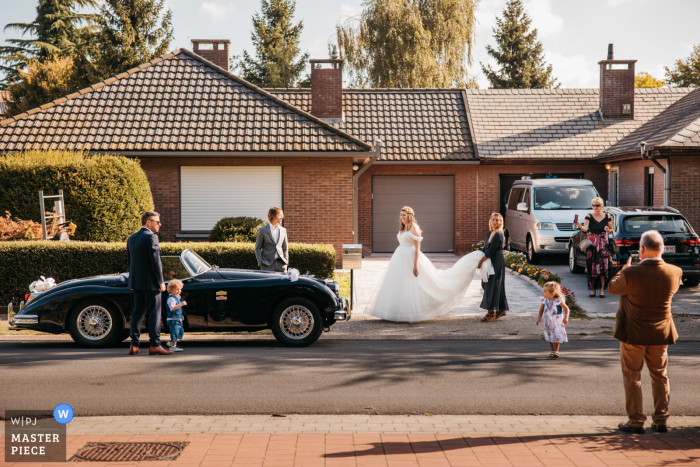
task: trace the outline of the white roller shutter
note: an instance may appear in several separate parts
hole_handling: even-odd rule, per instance
[[[182,166],[180,176],[181,232],[209,232],[222,217],[249,216],[267,220],[267,212],[272,206],[282,207],[282,167],[254,166]]]

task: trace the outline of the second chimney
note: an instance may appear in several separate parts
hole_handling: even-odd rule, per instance
[[[343,59],[326,59],[310,60],[311,66],[311,95],[312,101],[311,114],[333,125],[341,125],[343,121],[342,71],[343,65]]]
[[[636,60],[614,60],[613,49],[613,44],[609,44],[608,51],[608,59],[599,62],[600,68],[600,110],[604,118],[611,118],[634,119],[634,102],[635,90],[634,86],[635,78],[635,66]]]
[[[229,72],[229,48],[230,40],[216,40],[192,39],[193,47],[193,52]]]

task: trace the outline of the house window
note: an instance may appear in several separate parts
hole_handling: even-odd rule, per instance
[[[645,167],[644,188],[644,206],[654,206],[654,167]]]
[[[278,166],[182,166],[180,173],[180,233],[208,233],[221,218],[228,217],[255,217],[266,221],[269,208],[275,206],[283,209],[282,167]]]

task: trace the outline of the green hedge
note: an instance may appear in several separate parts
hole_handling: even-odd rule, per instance
[[[103,274],[126,272],[126,243],[86,242],[15,241],[0,243],[0,304],[4,306],[11,301],[17,304],[29,290],[28,285],[42,276],[54,278],[57,282]],[[253,243],[206,243],[192,242],[190,243],[161,243],[161,255],[179,255],[185,248],[191,248],[211,264],[225,268],[258,269]],[[335,265],[335,251],[332,245],[320,244],[301,244],[293,243],[289,245],[290,267],[298,269],[302,274],[308,272],[320,278],[332,278]]]
[[[43,189],[45,195],[57,195],[59,189],[63,189],[66,203],[66,217],[77,225],[74,240],[122,242],[132,233],[140,228],[140,216],[145,211],[155,209],[147,178],[138,161],[120,156],[102,155],[89,156],[79,152],[53,150],[37,151],[10,153],[0,156],[0,214],[7,210],[15,217],[40,222],[38,191]],[[46,202],[46,211],[53,210],[53,198]]]
[[[218,221],[210,233],[209,240],[211,242],[255,242],[258,229],[268,223],[255,217],[225,217]]]

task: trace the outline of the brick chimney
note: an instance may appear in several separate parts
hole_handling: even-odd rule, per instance
[[[231,41],[222,39],[218,40],[192,39],[193,47],[193,52],[199,55],[203,58],[211,62],[229,72],[229,45]]]
[[[608,58],[599,62],[600,68],[600,109],[604,119],[634,119],[634,99],[635,91],[634,87],[635,75],[635,66],[636,60],[614,60],[613,44],[609,44],[608,51]]]
[[[311,66],[311,89],[312,103],[311,114],[333,125],[339,125],[343,123],[342,69],[343,67],[343,60],[337,58],[337,53],[334,48],[331,59],[318,59],[310,60]]]

